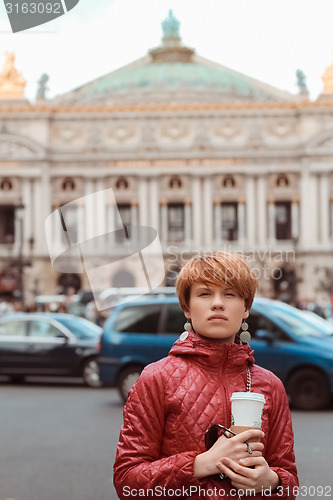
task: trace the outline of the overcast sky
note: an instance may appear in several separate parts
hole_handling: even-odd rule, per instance
[[[0,0],[0,69],[3,65],[5,51],[16,51],[16,65],[28,82],[25,96],[34,101],[39,76],[46,71],[50,77],[48,98],[68,91],[145,55],[148,49],[159,45],[162,33],[161,22],[172,8],[181,25],[180,32],[184,44],[196,49],[198,54],[292,93],[297,92],[295,71],[299,68],[304,71],[312,98],[316,98],[322,89],[321,76],[324,70],[333,60],[333,0],[81,0],[75,8],[64,16],[41,26],[21,33],[12,34],[4,5]]]

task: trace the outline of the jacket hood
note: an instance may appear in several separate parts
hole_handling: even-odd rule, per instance
[[[246,364],[250,366],[254,363],[253,351],[248,344],[223,344],[200,337],[191,329],[186,340],[177,340],[169,352],[169,355],[178,356],[187,356],[196,357],[199,363],[212,366],[227,362],[230,358],[232,361],[233,366],[243,366]]]

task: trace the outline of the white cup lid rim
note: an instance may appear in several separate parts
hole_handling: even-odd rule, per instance
[[[251,400],[263,402],[265,403],[265,399],[264,395],[259,393],[245,392],[233,392],[230,401],[241,400]]]

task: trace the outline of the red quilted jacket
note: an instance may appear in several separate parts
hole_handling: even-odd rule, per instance
[[[114,469],[114,484],[120,499],[137,497],[150,498],[184,498],[199,499],[238,498],[244,493],[235,491],[228,478],[221,480],[217,474],[198,481],[193,472],[193,465],[196,455],[205,451],[204,436],[206,429],[215,422],[231,427],[231,393],[238,391],[246,391],[246,378],[247,366],[251,366],[252,391],[262,393],[266,401],[263,412],[262,429],[265,434],[263,441],[265,446],[263,454],[269,465],[280,476],[281,486],[278,496],[272,493],[270,498],[294,499],[293,489],[298,483],[293,446],[293,431],[286,393],[280,380],[269,371],[254,365],[253,352],[248,345],[214,343],[199,337],[191,331],[185,341],[177,340],[166,358],[146,367],[130,393],[124,412],[124,423],[121,430]],[[258,494],[250,498],[269,498],[267,491],[265,495]]]

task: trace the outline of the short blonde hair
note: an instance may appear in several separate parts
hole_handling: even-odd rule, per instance
[[[239,295],[244,299],[245,306],[248,310],[251,307],[258,284],[256,276],[239,254],[235,254],[219,251],[194,257],[184,265],[179,274],[176,281],[176,289],[179,301],[181,306],[184,311],[188,311],[189,305],[191,287],[196,283],[203,283],[208,285],[223,286],[227,284],[236,290]]]

